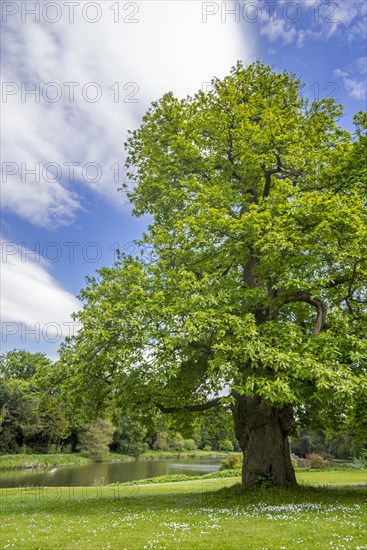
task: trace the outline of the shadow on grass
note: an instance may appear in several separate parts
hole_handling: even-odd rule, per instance
[[[122,484],[114,487],[102,486],[78,487],[33,487],[13,489],[3,489],[0,493],[0,504],[3,510],[13,514],[38,513],[69,515],[90,515],[111,511],[137,512],[149,510],[154,511],[166,509],[215,509],[253,506],[261,503],[275,506],[310,503],[319,504],[360,504],[366,507],[367,495],[367,488],[346,486],[340,487],[323,487],[302,485],[290,489],[268,488],[243,488],[240,483],[227,487],[222,480],[209,480],[189,492],[182,492],[177,485],[177,492],[172,486],[168,487],[161,486],[149,487],[150,491],[144,486]]]

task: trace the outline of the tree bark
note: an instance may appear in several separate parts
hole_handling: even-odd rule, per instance
[[[265,403],[258,397],[237,396],[235,404],[232,408],[236,435],[243,453],[242,483],[244,487],[252,486],[265,480],[275,486],[286,488],[285,487],[297,485],[294,470],[291,463],[288,436],[293,420],[292,407],[287,407],[280,409]]]

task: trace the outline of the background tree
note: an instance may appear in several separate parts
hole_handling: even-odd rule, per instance
[[[162,432],[157,432],[154,444],[153,446],[154,450],[163,451],[164,451],[168,450],[168,432],[164,431],[160,431]]]
[[[62,348],[60,368],[65,392],[77,407],[93,414],[97,408],[158,409],[165,413],[208,410],[225,402],[231,407],[236,435],[244,455],[242,478],[244,485],[254,485],[260,476],[281,487],[296,483],[289,451],[288,436],[294,416],[321,423],[328,414],[341,422],[352,413],[354,402],[366,400],[366,369],[367,365],[366,260],[367,237],[366,192],[360,156],[366,155],[361,132],[354,139],[335,124],[342,111],[332,98],[310,103],[302,95],[301,82],[287,72],[279,74],[258,62],[244,69],[239,63],[227,78],[212,83],[212,89],[181,100],[168,93],[150,107],[140,128],[130,134],[127,144],[129,177],[136,185],[127,192],[137,215],[149,215],[153,219],[141,243],[142,257],[124,257],[112,268],[102,268],[81,293],[85,308],[76,316],[84,328]]]
[[[0,453],[16,453],[20,451],[26,452],[28,444],[38,435],[42,432],[42,423],[36,407],[36,397],[32,391],[29,382],[22,380],[11,379],[6,381],[0,380]]]
[[[147,431],[142,422],[130,415],[120,415],[115,422],[115,431],[113,435],[113,440],[110,446],[111,450],[118,453],[138,456],[148,449],[148,446],[146,442],[147,435]]]
[[[31,353],[24,350],[13,350],[1,355],[0,360],[0,453],[35,452],[46,452],[52,450],[58,450],[67,424],[63,409],[60,403],[50,395],[42,392],[42,388],[38,384],[37,375],[38,371],[49,371],[53,368],[51,361],[42,353]]]
[[[36,373],[37,369],[42,368],[50,368],[51,362],[43,353],[32,353],[25,350],[13,350],[0,355],[0,379],[5,380],[11,379],[28,380],[32,379]]]
[[[78,434],[79,444],[79,450],[83,456],[99,461],[107,457],[109,453],[109,446],[112,442],[112,438],[115,428],[110,420],[101,418],[99,418],[94,422],[81,428]]]

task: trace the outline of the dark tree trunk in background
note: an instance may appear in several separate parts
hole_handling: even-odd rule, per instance
[[[242,478],[243,486],[251,486],[257,483],[261,476],[265,476],[274,486],[283,487],[293,486],[297,484],[293,467],[291,463],[288,436],[293,421],[292,408],[288,407],[280,409],[266,404],[258,397],[253,398],[239,395],[232,409],[234,420],[236,436],[243,452],[243,463]]]

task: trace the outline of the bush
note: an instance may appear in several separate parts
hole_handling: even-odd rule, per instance
[[[184,450],[185,446],[184,439],[180,433],[178,431],[173,439],[172,446],[173,449],[178,451],[180,452]]]
[[[192,439],[185,439],[184,442],[184,446],[186,450],[196,450],[197,448],[195,441]]]
[[[330,466],[330,462],[320,455],[316,453],[312,453],[308,455],[304,461],[304,463],[305,467],[313,469],[322,469],[326,468]]]
[[[168,448],[168,433],[165,431],[161,431],[163,432],[158,432],[156,436],[156,440],[154,444],[154,450],[166,451]]]
[[[355,461],[356,465],[361,468],[363,469],[367,469],[367,449],[362,449],[361,453],[360,451],[360,456]]]
[[[234,448],[233,443],[229,440],[221,440],[219,443],[219,450],[222,451],[229,452],[233,452]]]
[[[50,443],[47,448],[47,454],[57,454],[61,452],[61,448],[60,445],[54,444],[55,443]]]
[[[242,467],[243,462],[243,458],[241,453],[232,453],[225,459],[221,461],[220,470],[227,470],[225,469],[231,470],[235,469],[236,470],[240,470]]]

